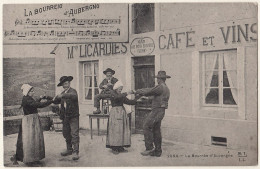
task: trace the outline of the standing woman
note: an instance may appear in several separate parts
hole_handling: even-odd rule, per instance
[[[21,88],[24,96],[23,97],[21,107],[23,108],[24,116],[22,119],[22,123],[19,129],[18,137],[17,141],[16,154],[10,159],[12,160],[14,164],[18,164],[17,161],[20,161],[24,163],[28,163],[37,162],[42,159],[45,158],[45,149],[43,133],[39,117],[37,108],[42,108],[47,106],[51,104],[53,100],[48,100],[45,102],[40,102],[43,97],[37,101],[32,98],[34,94],[34,88],[31,86],[27,84],[23,84]]]
[[[106,147],[112,149],[112,153],[115,154],[120,154],[118,153],[128,151],[123,148],[126,147],[130,147],[131,145],[131,141],[130,124],[129,119],[127,116],[127,114],[123,104],[134,105],[135,105],[137,99],[131,100],[130,100],[126,97],[128,93],[129,94],[133,94],[133,92],[132,91],[127,93],[121,93],[122,89],[123,89],[123,85],[121,81],[117,81],[119,82],[116,82],[113,88],[113,91],[110,98],[111,98],[112,109],[111,109],[108,123],[107,136]]]

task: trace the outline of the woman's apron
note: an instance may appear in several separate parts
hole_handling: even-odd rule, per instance
[[[40,120],[39,119],[39,115],[37,114],[31,114],[29,115],[25,115],[22,120],[22,132],[23,152],[23,162],[26,163],[31,162],[38,161],[44,158],[45,158],[45,151],[44,138]]]
[[[106,147],[109,148],[112,146],[119,146],[130,147],[131,143],[131,137],[130,128],[129,119],[127,116],[127,114],[124,107],[122,106],[115,106],[117,107],[112,107],[109,118],[108,122],[107,135]]]

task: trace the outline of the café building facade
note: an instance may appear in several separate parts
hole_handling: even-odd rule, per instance
[[[114,76],[123,82],[125,91],[147,87],[152,87],[157,83],[153,76],[160,70],[164,70],[172,77],[166,81],[171,92],[168,109],[162,123],[162,133],[164,138],[178,142],[213,146],[220,145],[230,148],[241,148],[251,150],[257,149],[257,27],[257,5],[253,3],[195,3],[191,4],[185,3],[157,3],[153,4],[129,4],[129,19],[128,42],[112,42],[73,44],[60,44],[56,51],[55,62],[55,76],[57,84],[62,75],[69,75],[75,77],[71,84],[78,92],[80,107],[80,128],[89,128],[89,120],[87,115],[93,112],[93,97],[100,92],[98,86],[105,76],[102,72],[107,68],[112,68],[116,72]],[[144,118],[151,109],[149,101],[133,106],[126,106],[128,112],[132,112],[132,133],[141,133]],[[104,120],[101,127],[106,128],[106,120]],[[62,89],[57,87],[56,94],[60,93]]]

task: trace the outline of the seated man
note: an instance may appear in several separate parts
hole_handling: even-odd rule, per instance
[[[102,99],[109,98],[113,89],[114,84],[118,81],[118,79],[113,77],[113,76],[115,73],[115,71],[110,68],[108,68],[103,72],[106,76],[106,78],[100,83],[99,88],[102,89],[102,92],[94,97],[94,106],[96,109],[97,110],[93,111],[93,114],[99,114],[101,113],[100,106],[100,100]]]

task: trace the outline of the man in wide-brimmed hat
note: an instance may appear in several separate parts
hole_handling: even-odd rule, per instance
[[[63,124],[63,128],[62,132],[65,139],[66,140],[67,150],[61,153],[62,156],[74,155],[72,157],[73,160],[78,160],[79,158],[79,112],[78,95],[76,90],[70,87],[70,83],[73,79],[73,77],[71,76],[62,76],[60,79],[60,83],[56,86],[62,86],[64,89],[64,91],[53,99],[54,104],[60,104],[60,117],[62,120]]]
[[[149,155],[152,156],[160,157],[162,153],[161,145],[162,141],[161,132],[161,122],[164,117],[165,113],[165,109],[169,108],[168,107],[168,102],[170,95],[170,91],[165,82],[167,78],[171,77],[167,75],[165,71],[159,71],[157,76],[154,77],[157,78],[158,85],[152,88],[144,89],[140,89],[136,91],[136,95],[137,94],[144,96],[149,96],[147,97],[143,97],[143,99],[147,99],[152,98],[152,109],[151,113],[147,116],[144,122],[144,126],[143,127],[144,131],[145,145],[146,149],[144,152],[140,153],[145,156]],[[155,145],[155,149],[153,151],[153,149]],[[153,97],[148,97],[151,96]]]
[[[103,99],[110,97],[111,92],[113,89],[114,84],[118,81],[118,79],[112,76],[116,73],[115,72],[113,69],[109,68],[102,72],[106,75],[106,78],[100,83],[99,87],[102,91],[102,92],[94,97],[94,107],[97,109],[93,111],[93,114],[99,114],[101,113],[100,106],[100,100]]]

